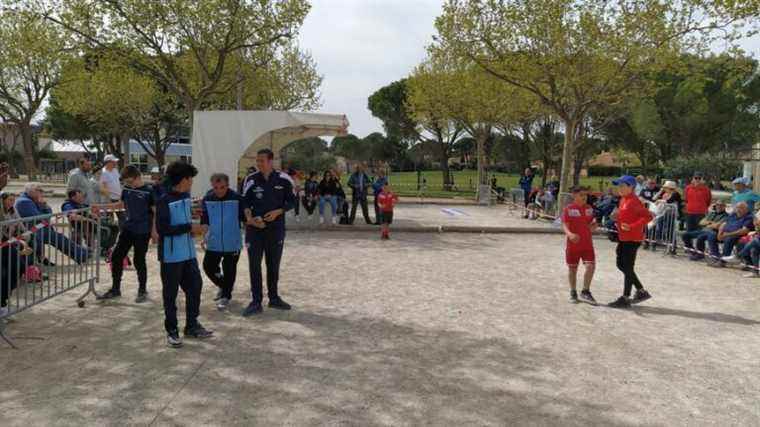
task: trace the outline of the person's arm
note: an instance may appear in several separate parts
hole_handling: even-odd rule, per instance
[[[208,212],[206,203],[207,201],[205,197],[203,198],[201,202],[201,214],[200,221],[201,225],[205,225],[208,226],[209,224]]]
[[[103,172],[106,172],[102,170],[100,175],[99,182],[99,187],[101,195],[106,196],[110,198],[110,193],[108,189],[107,183],[110,178],[109,179],[109,174]]]
[[[22,200],[17,202],[15,207],[18,214],[21,218],[33,217],[38,216],[42,214],[39,210],[34,202],[29,200]]]
[[[164,202],[157,205],[157,216],[156,225],[157,231],[160,236],[175,236],[190,233],[192,230],[192,223],[177,225],[171,225],[171,219],[168,204]]]
[[[629,224],[630,229],[643,227],[650,222],[653,218],[652,213],[642,205],[638,205],[636,208],[636,214],[638,218],[637,220]]]

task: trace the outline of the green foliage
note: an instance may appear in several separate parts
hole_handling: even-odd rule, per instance
[[[283,149],[282,156],[284,165],[306,172],[315,171],[320,172],[335,167],[336,163],[336,159],[328,150],[328,145],[326,141],[317,137],[295,141],[291,143]]]
[[[616,166],[590,166],[588,169],[588,176],[593,177],[601,177],[618,176],[622,175],[623,171],[622,167]]]
[[[374,116],[382,121],[386,134],[390,137],[400,141],[413,142],[419,138],[419,134],[417,130],[418,123],[413,118],[408,110],[407,103],[407,79],[403,79],[392,83],[379,89],[370,96],[368,100],[368,108]]]
[[[705,153],[703,153],[695,156],[685,157],[677,157],[667,162],[663,170],[663,174],[670,179],[688,179],[692,176],[694,172],[701,172],[708,178],[716,180],[728,180],[740,175],[742,171],[742,163],[739,161]]]

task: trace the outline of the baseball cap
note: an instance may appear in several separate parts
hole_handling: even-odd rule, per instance
[[[739,177],[732,181],[732,184],[737,184],[750,185],[749,179],[743,177]]]
[[[110,162],[118,162],[119,160],[119,158],[112,154],[109,154],[104,157],[104,161],[105,163]]]
[[[619,185],[623,184],[631,187],[635,187],[637,184],[636,178],[634,177],[629,175],[625,175],[616,180],[612,181],[613,185]]]

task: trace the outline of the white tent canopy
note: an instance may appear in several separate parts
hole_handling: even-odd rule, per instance
[[[193,196],[203,196],[207,190],[210,176],[215,173],[225,173],[231,177],[233,187],[239,172],[239,168],[244,169],[255,163],[256,151],[269,147],[275,154],[275,167],[280,167],[280,150],[292,141],[315,136],[332,136],[345,135],[348,127],[348,121],[345,115],[288,112],[284,111],[195,111],[193,118],[192,143],[192,161],[199,171],[193,187]]]

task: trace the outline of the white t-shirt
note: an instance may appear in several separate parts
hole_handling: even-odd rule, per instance
[[[107,169],[101,170],[100,183],[104,185],[109,193],[110,200],[120,200],[121,196],[122,190],[120,182],[120,174],[115,167],[110,173]]]

